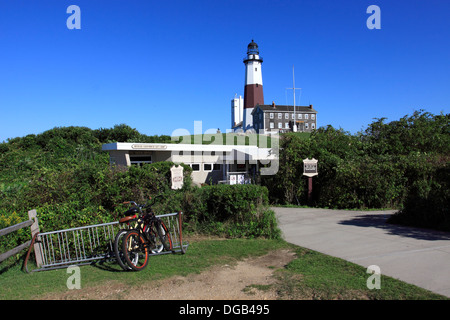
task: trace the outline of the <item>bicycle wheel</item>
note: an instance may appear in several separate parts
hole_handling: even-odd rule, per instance
[[[122,251],[126,262],[131,269],[137,271],[143,270],[147,266],[148,262],[148,249],[146,245],[144,240],[137,230],[130,230],[123,236],[122,247]]]
[[[116,235],[114,242],[114,251],[116,259],[116,260],[120,266],[123,270],[131,270],[127,263],[122,250],[122,242],[123,236],[130,230],[126,229],[120,229]]]
[[[160,240],[163,245],[165,250],[169,251],[172,250],[173,247],[172,242],[169,231],[163,222],[159,220],[158,222],[153,225],[155,225],[157,230],[156,230]]]

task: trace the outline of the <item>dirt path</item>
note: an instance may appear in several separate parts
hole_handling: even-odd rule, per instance
[[[186,277],[177,276],[155,282],[145,283],[137,287],[133,287],[112,281],[99,286],[69,291],[57,294],[50,294],[39,299],[59,300],[64,299],[88,299],[99,300],[118,299],[122,300],[133,299],[176,300],[180,299],[187,300],[230,300],[241,299],[270,300],[277,299],[277,295],[274,289],[268,286],[276,281],[273,275],[274,271],[283,267],[294,258],[294,253],[288,250],[277,250],[260,257],[247,259],[240,261],[235,265],[225,265],[215,266],[204,272]]]

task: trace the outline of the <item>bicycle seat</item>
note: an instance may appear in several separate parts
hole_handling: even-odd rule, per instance
[[[134,215],[130,216],[132,215],[124,217],[119,220],[119,223],[123,223],[127,222],[136,218],[136,215]]]

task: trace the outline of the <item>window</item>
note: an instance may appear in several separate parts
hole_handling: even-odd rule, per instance
[[[130,164],[133,165],[141,166],[144,164],[148,163],[152,163],[152,159],[151,155],[130,155]]]
[[[193,171],[200,171],[200,164],[192,164],[190,165]]]
[[[203,164],[203,171],[212,171],[212,164],[208,163],[204,163],[206,164]]]
[[[269,124],[271,129],[275,128],[274,127],[274,123],[273,122],[269,122],[271,123]]]
[[[219,171],[221,168],[221,164],[219,163],[214,163],[213,166],[213,171]]]
[[[314,120],[315,120],[315,114],[311,114],[311,119]]]
[[[315,123],[312,123],[311,125],[311,129],[315,129]]]
[[[307,114],[305,114],[305,120],[309,119],[309,115]]]
[[[282,124],[280,121],[278,124],[278,128],[281,129],[282,128]]]
[[[288,121],[289,117],[289,113],[285,113],[285,119],[287,119]]]
[[[270,113],[270,119],[273,119],[274,117],[274,113]]]
[[[302,114],[298,114],[298,119],[302,119]]]
[[[289,124],[287,121],[285,124],[285,129],[289,129]]]
[[[309,127],[309,125],[306,121],[305,125],[305,129],[308,129]]]
[[[292,116],[292,120],[295,120],[295,114],[293,112]]]
[[[278,119],[282,119],[282,114],[280,113],[278,113]]]

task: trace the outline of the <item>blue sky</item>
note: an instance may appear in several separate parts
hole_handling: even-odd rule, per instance
[[[194,132],[194,121],[202,121],[203,132],[211,128],[220,128],[223,132],[230,127],[231,111],[230,102],[235,94],[244,95],[244,65],[242,61],[248,43],[253,39],[258,43],[263,60],[262,71],[265,103],[292,104],[292,75],[292,66],[295,66],[296,87],[302,87],[301,95],[296,96],[296,104],[311,105],[318,111],[318,126],[332,125],[354,133],[365,128],[374,118],[387,117],[390,122],[421,108],[436,114],[450,111],[450,1],[381,0],[229,1],[73,0],[0,0],[0,142],[13,137],[36,134],[58,126],[86,126],[93,129],[108,128],[124,123],[148,135],[170,134],[179,127]],[[81,30],[68,30],[66,22],[70,15],[65,12],[71,4],[81,8]],[[368,30],[366,22],[370,15],[366,11],[370,5],[378,5],[381,10],[381,29]]]

